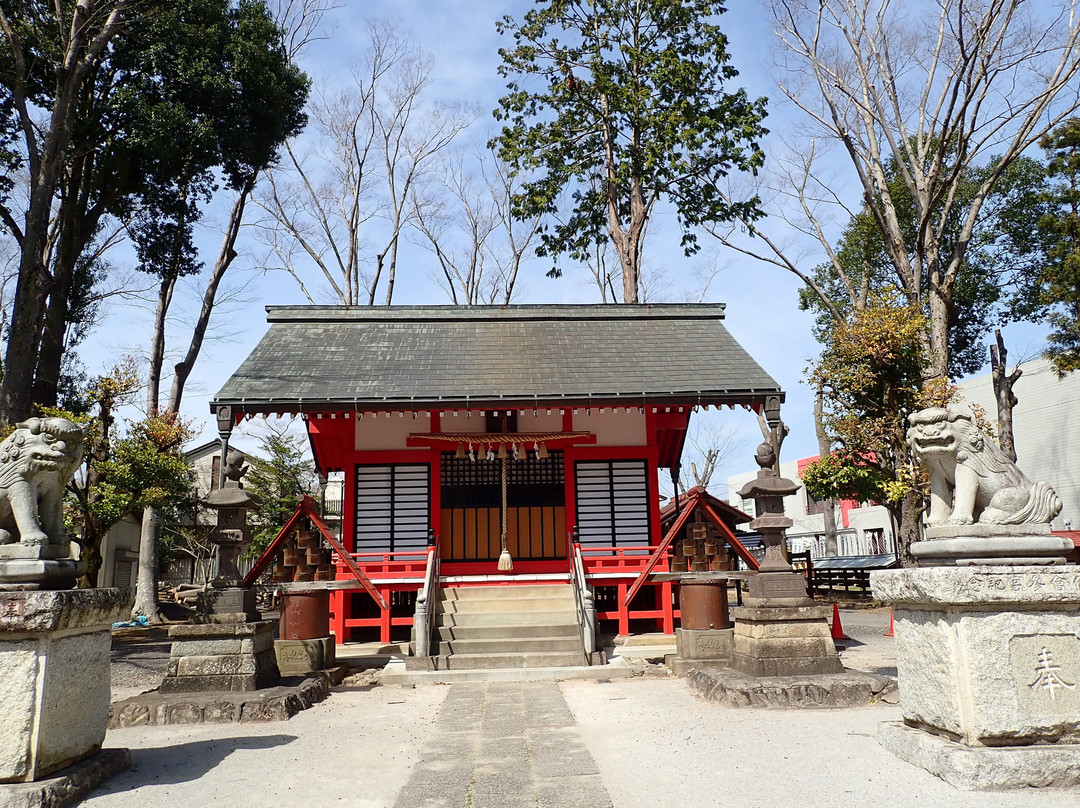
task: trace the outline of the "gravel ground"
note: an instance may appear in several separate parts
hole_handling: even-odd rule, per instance
[[[157,688],[166,672],[171,646],[167,627],[114,629],[113,634],[111,660],[112,698],[114,702]]]
[[[695,698],[680,679],[641,677],[604,682],[568,681],[559,684],[586,746],[596,762],[614,808],[710,808],[714,806],[826,808],[1080,808],[1080,789],[981,793],[963,792],[885,752],[875,740],[879,723],[900,718],[897,705],[882,703],[869,708],[834,710],[734,710]],[[90,808],[200,808],[209,802],[256,808],[306,808],[334,804],[371,808],[391,806],[416,765],[449,687],[374,686],[372,671],[354,675],[327,700],[283,723],[129,728],[109,731],[105,746],[130,748],[136,765],[83,803]],[[165,669],[170,645],[163,629],[124,632],[114,640],[114,693],[156,687]],[[889,625],[889,609],[841,610],[842,627],[847,635],[842,656],[846,666],[886,674],[895,673],[894,639],[883,636]]]

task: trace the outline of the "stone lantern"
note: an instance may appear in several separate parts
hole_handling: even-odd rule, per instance
[[[783,551],[787,528],[794,523],[784,515],[783,498],[796,492],[799,486],[792,481],[780,477],[774,469],[776,454],[770,441],[760,444],[755,458],[761,469],[756,477],[739,492],[740,497],[754,499],[757,516],[748,526],[761,533],[766,552],[758,573],[750,577],[744,606],[731,609],[736,622],[731,667],[748,676],[784,676],[840,673],[843,668],[834,646],[828,621],[828,609],[817,605],[807,596],[803,577],[793,570]]]
[[[229,453],[222,469],[223,485],[204,498],[204,505],[217,511],[217,522],[209,540],[218,546],[219,572],[199,604],[201,613],[215,622],[244,622],[260,619],[255,604],[255,590],[243,586],[243,577],[238,568],[239,557],[251,540],[251,533],[247,523],[247,510],[259,504],[258,499],[244,489],[240,480],[249,468],[241,452],[235,450]]]

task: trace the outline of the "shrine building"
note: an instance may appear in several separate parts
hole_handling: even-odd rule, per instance
[[[527,587],[534,595],[545,587],[574,584],[594,597],[596,618],[612,632],[673,631],[679,620],[674,582],[652,582],[651,575],[672,568],[672,549],[663,542],[658,472],[677,475],[690,420],[696,410],[709,407],[746,408],[778,421],[783,392],[725,329],[723,304],[668,304],[660,305],[518,305],[514,306],[268,307],[269,330],[211,403],[223,433],[252,415],[293,414],[303,418],[319,473],[344,473],[341,543],[351,558],[336,553],[283,572],[278,560],[274,580],[329,580],[344,587],[331,592],[331,631],[339,643],[352,639],[406,639],[418,613],[417,593],[427,586],[460,598],[476,587]],[[718,517],[725,536],[744,515],[724,504]],[[361,577],[372,586],[348,588],[348,579]]]

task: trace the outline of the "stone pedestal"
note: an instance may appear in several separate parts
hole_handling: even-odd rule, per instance
[[[3,707],[0,735],[0,783],[36,781],[98,753],[104,740],[109,717],[110,695],[110,627],[130,606],[130,589],[90,589],[58,591],[0,591],[0,703]]]
[[[256,603],[257,594],[253,588],[243,587],[235,587],[215,588],[211,587],[199,593],[196,605],[197,618],[200,622],[211,623],[243,623],[259,621],[260,615]]]
[[[273,620],[247,623],[178,625],[170,627],[169,635],[173,642],[167,673],[159,689],[163,693],[214,691],[250,691],[276,685],[279,679],[273,644]]]
[[[996,788],[1032,785],[1072,785],[1080,783],[1080,568],[1073,566],[961,566],[872,572],[871,581],[875,597],[894,605],[898,676],[903,724],[883,726],[882,742],[898,755],[963,788]],[[1048,766],[1046,756],[1059,761]]]
[[[0,546],[0,591],[34,590],[43,589],[48,590],[73,588],[78,578],[87,572],[86,562],[70,558],[70,544],[66,542],[62,544],[41,544],[31,545],[15,543]]]
[[[1057,565],[1066,563],[1066,555],[1073,550],[1073,542],[1068,538],[1052,535],[1049,524],[998,525],[994,524],[973,524],[969,525],[937,525],[926,528],[924,540],[912,544],[909,551],[921,566],[1023,565]]]
[[[748,676],[802,676],[816,674],[841,673],[843,668],[833,642],[828,622],[830,611],[827,607],[808,605],[776,606],[770,601],[747,597],[745,606],[732,608],[735,624],[731,668]],[[813,603],[804,597],[805,604]]]

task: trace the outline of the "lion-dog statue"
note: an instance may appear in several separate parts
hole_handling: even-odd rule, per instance
[[[0,444],[0,545],[18,542],[28,546],[66,545],[68,540],[63,521],[63,502],[65,486],[82,460],[84,448],[84,433],[81,427],[68,420],[60,418],[31,418],[18,424],[14,432]]]
[[[992,440],[987,440],[979,430],[969,410],[950,404],[947,408],[935,407],[923,409],[910,415],[907,441],[922,466],[929,473],[931,498],[928,525],[969,525],[974,523],[1000,525],[1049,524],[1061,510],[1062,503],[1052,488],[1044,483],[1032,483]]]

